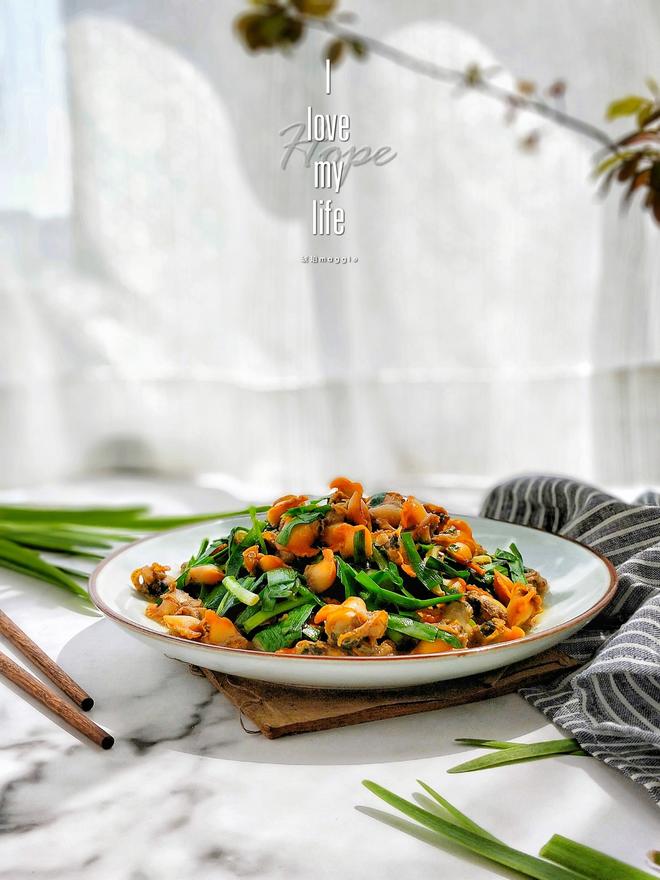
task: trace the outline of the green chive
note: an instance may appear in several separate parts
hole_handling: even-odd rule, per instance
[[[431,642],[442,640],[456,649],[462,648],[463,646],[459,639],[452,634],[440,629],[436,626],[406,617],[392,614],[388,614],[388,629],[413,639]]]
[[[18,570],[31,577],[43,580],[66,589],[79,597],[89,601],[88,593],[69,575],[42,559],[34,550],[20,546],[4,539],[0,538],[0,565],[5,565],[13,570]]]
[[[243,630],[247,634],[267,621],[284,613],[309,603],[306,597],[297,597],[276,604],[272,609],[259,611],[251,615],[242,625]]]
[[[358,583],[375,596],[385,603],[397,605],[402,608],[415,609],[429,607],[463,598],[461,593],[450,594],[427,600],[420,600],[408,597],[398,593],[379,587],[375,581],[364,571],[356,572],[352,570]]]
[[[555,835],[541,848],[540,855],[586,877],[595,880],[657,880],[657,876],[632,866],[592,848],[573,841],[560,835]]]
[[[258,603],[259,599],[259,595],[243,587],[239,581],[234,577],[230,576],[226,576],[222,581],[222,585],[227,591],[235,596],[239,601],[248,606],[252,606]]]
[[[537,880],[584,880],[583,876],[510,847],[505,844],[442,818],[402,798],[372,781],[363,779],[363,784],[366,788],[391,806],[443,837],[457,844],[467,850],[499,864],[509,867]]]
[[[506,741],[500,741],[488,739],[470,738],[457,738],[453,741],[458,744],[493,749],[507,749],[520,747],[522,744],[518,742]],[[570,742],[574,744],[575,751],[567,753],[572,754],[585,754],[580,747],[578,741],[574,739],[568,739],[564,742]],[[550,740],[542,742],[556,742],[558,740]]]
[[[263,525],[257,518],[256,507],[251,507],[249,512],[253,527],[256,534],[259,546],[262,553],[267,554],[267,550],[263,535]]]
[[[563,754],[576,754],[575,740],[570,740],[561,739],[529,744],[522,744],[511,747],[498,748],[494,751],[458,765],[449,769],[447,773],[462,773],[534,759]],[[579,754],[584,754],[580,750]]]
[[[415,546],[411,532],[403,532],[401,536],[401,542],[406,552],[408,559],[420,582],[432,592],[439,590],[443,592],[444,582],[442,577],[434,572],[428,569],[422,561],[420,556]]]
[[[492,840],[498,840],[496,837],[475,822],[427,784],[418,779],[418,784],[452,816],[461,826],[475,833]]]
[[[487,739],[471,738],[455,738],[454,742],[458,744],[470,746],[497,749],[505,749],[519,746],[522,744],[515,742],[491,740]]]

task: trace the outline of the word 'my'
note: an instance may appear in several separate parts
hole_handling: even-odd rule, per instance
[[[312,106],[307,106],[306,139],[308,143],[334,142],[336,140],[347,142],[350,137],[350,120],[347,114],[321,114],[313,113]],[[312,206],[312,235],[343,235],[345,230],[345,214],[344,209],[333,205],[332,199],[314,199]],[[345,163],[342,158],[314,161],[314,184],[316,188],[332,188],[338,194],[342,186]]]

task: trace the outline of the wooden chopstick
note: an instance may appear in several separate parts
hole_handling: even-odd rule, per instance
[[[16,625],[10,617],[0,610],[0,633],[4,636],[32,663],[37,667],[84,711],[89,711],[94,704],[93,699],[37,645]]]
[[[7,656],[0,652],[0,674],[11,681],[26,693],[40,702],[47,708],[90,740],[104,749],[110,749],[114,743],[114,739],[109,733],[98,726],[80,711],[48,688],[44,684]]]

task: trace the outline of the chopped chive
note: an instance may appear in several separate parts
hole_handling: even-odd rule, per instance
[[[338,555],[336,558],[337,572],[340,582],[344,588],[344,596],[346,600],[355,594],[354,581],[355,573],[351,566],[344,562]]]
[[[401,542],[405,550],[409,561],[420,582],[430,591],[435,591],[440,590],[444,592],[444,583],[442,577],[428,568],[422,561],[420,556],[415,546],[411,532],[403,532],[401,535]]]
[[[245,622],[241,621],[243,629],[247,634],[269,620],[282,614],[304,605],[309,604],[307,598],[303,597],[297,597],[278,603],[271,609],[258,611],[250,616]]]
[[[259,602],[259,595],[247,589],[233,576],[227,576],[222,580],[222,585],[227,591],[235,596],[239,601],[248,606],[253,606]]]
[[[366,534],[364,529],[357,529],[354,534],[353,549],[355,563],[359,565],[364,565],[366,562]]]
[[[306,604],[292,611],[281,621],[261,631],[254,636],[253,641],[254,645],[260,650],[273,653],[278,650],[289,647],[301,638],[304,626],[314,608],[314,604]]]
[[[377,583],[364,571],[357,572],[352,568],[350,569],[358,583],[362,586],[369,592],[386,603],[397,605],[402,608],[415,609],[430,607],[443,603],[453,601],[463,597],[460,593],[449,594],[432,599],[426,600],[413,599],[398,593],[379,587]]]
[[[448,644],[452,647],[458,649],[462,648],[463,646],[459,639],[452,634],[440,629],[435,625],[422,622],[408,617],[391,614],[388,615],[388,629],[402,635],[418,640],[433,642],[440,640]]]

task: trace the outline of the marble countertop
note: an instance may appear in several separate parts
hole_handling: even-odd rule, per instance
[[[93,612],[85,613],[63,593],[0,570],[0,606],[96,698],[93,718],[116,736],[116,747],[106,753],[80,740],[3,682],[0,693],[0,880],[221,880],[248,877],[294,880],[298,877],[397,880],[409,873],[466,880],[512,875],[428,843],[426,832],[411,834],[404,820],[386,818],[379,802],[359,784],[367,776],[405,795],[415,790],[417,777],[428,781],[471,816],[510,843],[534,854],[554,831],[569,836],[644,868],[644,854],[659,843],[657,810],[640,788],[591,758],[564,757],[459,776],[446,775],[447,768],[476,753],[452,743],[459,736],[533,740],[560,735],[541,715],[514,695],[474,705],[274,741],[243,732],[234,708],[202,678],[192,676],[186,667],[151,650]],[[101,481],[29,496],[64,503],[152,501],[163,511],[221,508],[218,494],[175,485],[165,488],[131,483]]]

